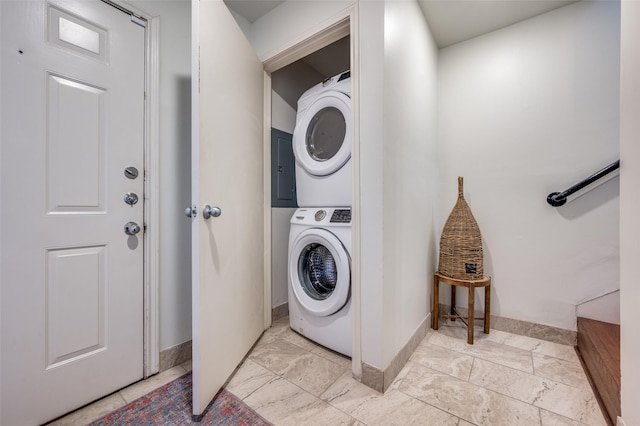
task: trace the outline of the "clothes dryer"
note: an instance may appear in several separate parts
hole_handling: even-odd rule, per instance
[[[296,164],[295,168],[298,206],[303,207],[318,207],[322,206],[343,207],[350,207],[352,203],[352,162],[351,158],[352,144],[351,87],[350,70],[330,78],[306,91],[298,101],[298,108],[292,142]]]
[[[351,277],[351,210],[342,208],[299,208],[294,214],[291,220],[288,263],[288,293],[290,325],[293,330],[314,341],[328,348],[351,357],[352,351]]]

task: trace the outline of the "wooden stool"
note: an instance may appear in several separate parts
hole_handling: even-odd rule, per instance
[[[484,333],[489,335],[490,325],[490,297],[491,277],[485,276],[481,279],[477,280],[464,280],[456,279],[444,276],[436,272],[434,275],[434,306],[433,311],[434,315],[433,326],[433,330],[438,330],[439,312],[439,281],[451,285],[451,315],[442,315],[443,318],[460,319],[467,325],[468,331],[468,343],[473,345],[473,331],[475,319],[484,319]],[[468,287],[468,314],[467,321],[455,311],[455,296],[457,286]],[[475,290],[478,287],[485,287],[485,307],[484,316],[479,318],[474,318]]]

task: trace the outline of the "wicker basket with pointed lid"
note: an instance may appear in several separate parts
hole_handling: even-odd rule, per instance
[[[478,225],[463,195],[463,178],[458,176],[458,199],[444,226],[440,242],[439,268],[438,272],[445,276],[457,279],[483,279],[483,261],[482,238]]]

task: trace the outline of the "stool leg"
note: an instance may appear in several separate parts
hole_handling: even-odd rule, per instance
[[[433,329],[438,331],[439,325],[438,323],[439,319],[439,281],[437,275],[434,275],[434,289],[433,296],[434,300],[433,313],[434,316],[433,321]]]
[[[450,314],[454,316],[455,312],[454,310],[456,305],[456,287],[455,285],[451,285],[451,309]],[[455,321],[455,317],[453,317],[452,316],[451,321]]]
[[[490,305],[491,293],[490,288],[491,288],[490,284],[485,287],[485,302],[484,325],[484,332],[485,334],[489,334],[490,330]]]
[[[474,305],[475,289],[473,283],[470,283],[468,287],[469,288],[468,305],[468,343],[473,345],[474,323],[474,317],[475,315],[474,311],[475,307]]]

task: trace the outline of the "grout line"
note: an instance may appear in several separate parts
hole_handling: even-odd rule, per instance
[[[469,371],[469,373],[466,380],[467,382],[471,383],[470,380],[471,375],[475,366],[476,360],[477,358],[474,356],[471,357],[473,358],[471,367]]]
[[[271,378],[261,385],[259,386],[243,398],[241,398],[242,401],[249,406],[250,406],[246,401],[246,399],[253,395],[256,392],[268,384],[272,383],[275,379],[282,378],[284,378],[275,374],[274,377]],[[255,363],[258,365],[260,364]]]
[[[538,408],[538,417],[540,422],[540,426],[544,426],[542,424],[542,412],[540,407],[536,407]]]

